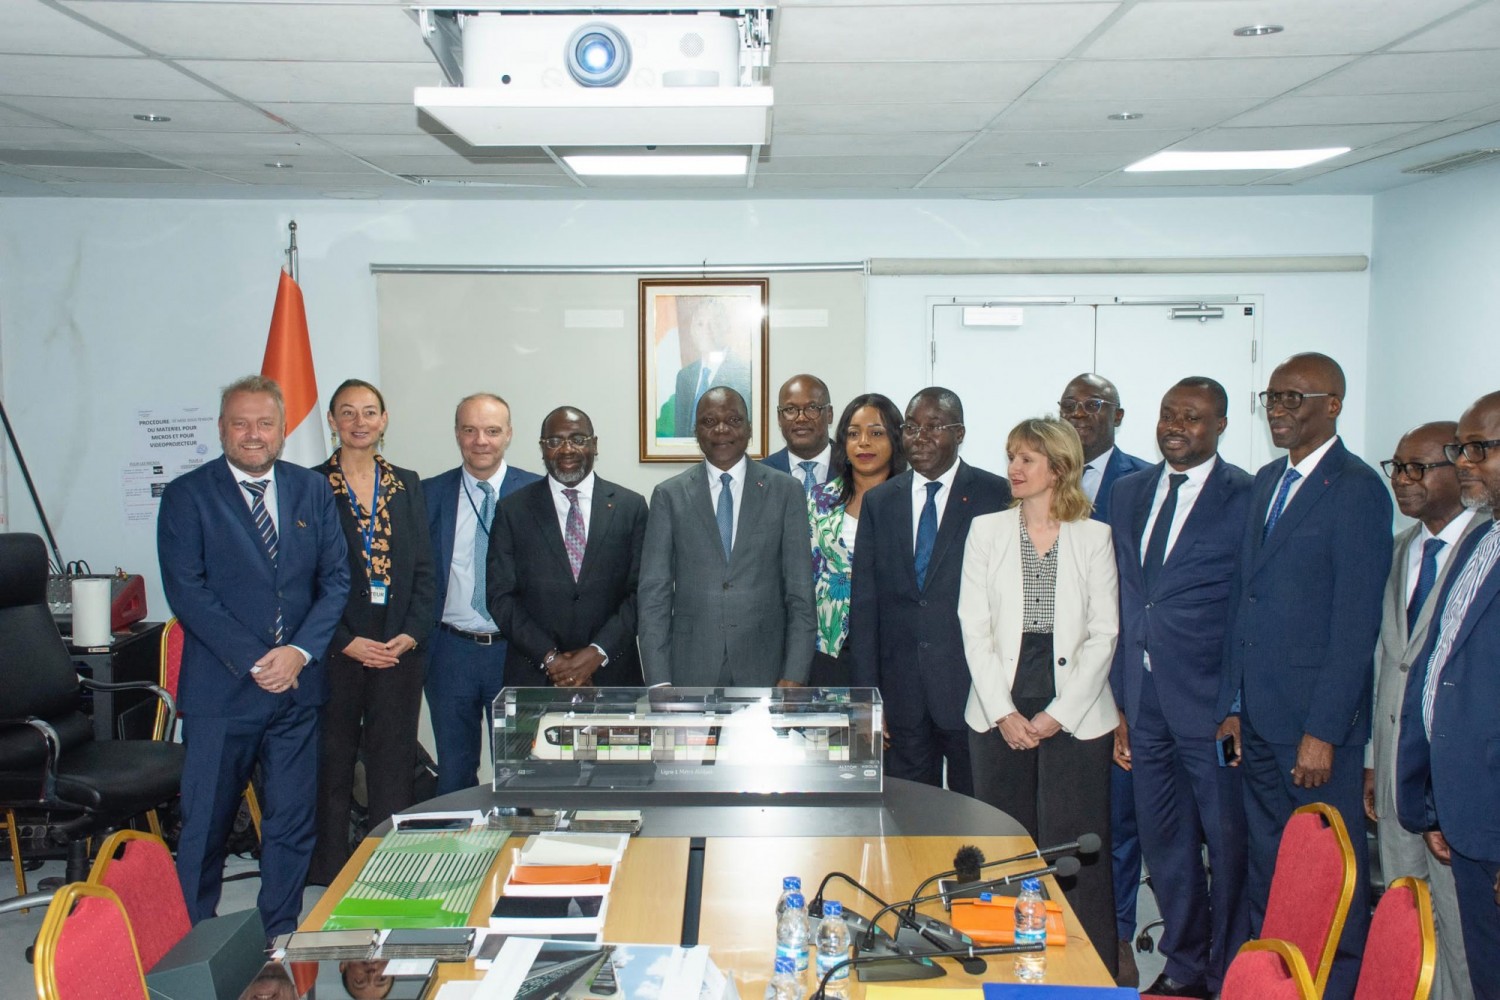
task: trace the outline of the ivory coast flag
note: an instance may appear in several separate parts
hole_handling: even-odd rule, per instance
[[[319,414],[317,389],[310,341],[301,290],[284,267],[281,273],[262,366],[261,374],[278,382],[284,395],[286,411],[286,443],[282,458],[293,463],[309,467],[322,463],[328,456],[324,426]]]

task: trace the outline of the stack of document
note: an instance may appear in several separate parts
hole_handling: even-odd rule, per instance
[[[710,961],[707,947],[684,948],[670,945],[600,945],[508,937],[485,977],[469,995],[474,1000],[522,1000],[606,998],[657,998],[661,1000],[734,1000],[738,997],[732,980]]]
[[[303,962],[368,960],[374,957],[379,931],[371,929],[360,930],[295,932],[276,942],[279,947],[284,947],[285,957],[290,962]]]
[[[545,937],[557,934],[602,934],[608,902],[608,896],[569,896],[547,897],[502,896],[496,902],[489,921],[491,929],[514,935],[530,935]]]

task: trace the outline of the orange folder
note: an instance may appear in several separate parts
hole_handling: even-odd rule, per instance
[[[608,885],[612,874],[612,865],[517,865],[512,868],[509,881],[519,884],[548,885]]]
[[[1015,924],[1014,911],[1014,897],[997,897],[989,903],[978,899],[953,899],[951,906],[951,921],[954,927],[966,934],[979,945],[1006,945],[1014,943]],[[1047,943],[1049,947],[1065,944],[1067,938],[1060,902],[1046,899],[1047,925]]]

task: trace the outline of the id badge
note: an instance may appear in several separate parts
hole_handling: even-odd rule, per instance
[[[382,583],[372,582],[370,586],[370,597],[372,605],[382,606],[386,604],[388,591],[386,584]]]

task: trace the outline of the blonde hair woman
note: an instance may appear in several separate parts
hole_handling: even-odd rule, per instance
[[[1118,629],[1118,588],[1111,533],[1107,524],[1090,520],[1091,505],[1081,487],[1083,448],[1074,427],[1056,418],[1038,418],[1017,424],[1006,441],[1013,503],[1009,510],[974,518],[965,548],[959,614],[972,684],[966,707],[976,797],[1012,815],[1040,845],[1076,840],[1080,833],[1093,832],[1109,845],[1110,777],[1114,731],[1119,719],[1108,681]],[[1118,948],[1108,849],[1088,859],[1073,885],[1063,887],[1084,928],[1113,975]]]

